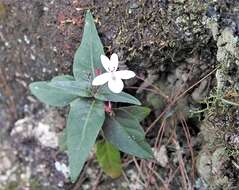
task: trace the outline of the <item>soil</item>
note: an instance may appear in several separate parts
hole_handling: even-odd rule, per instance
[[[58,109],[45,106],[31,95],[28,86],[31,82],[41,80],[48,80],[59,74],[71,74],[74,53],[80,44],[83,28],[85,11],[90,9],[94,16],[98,31],[105,48],[106,54],[117,53],[121,60],[120,65],[135,71],[143,80],[135,80],[127,83],[126,91],[135,95],[146,105],[152,109],[152,114],[142,123],[146,131],[169,103],[157,94],[143,90],[153,85],[160,88],[172,99],[181,93],[187,91],[180,101],[168,109],[164,120],[160,120],[146,136],[149,142],[154,146],[160,127],[167,126],[161,142],[165,150],[155,149],[156,153],[164,158],[164,165],[160,157],[155,169],[157,175],[152,175],[147,185],[147,189],[167,189],[159,175],[166,180],[172,177],[168,189],[185,189],[182,174],[177,168],[180,162],[178,158],[181,153],[190,179],[192,189],[205,189],[210,188],[237,189],[238,185],[238,160],[236,152],[238,148],[238,131],[236,123],[238,119],[238,108],[230,105],[222,110],[220,117],[214,108],[193,116],[188,111],[206,108],[206,104],[201,103],[218,87],[218,78],[213,70],[220,65],[223,81],[222,93],[232,92],[238,84],[239,47],[239,4],[237,0],[199,0],[158,0],[126,0],[122,1],[92,0],[3,0],[0,4],[0,140],[2,144],[0,151],[0,161],[3,157],[7,167],[0,167],[0,189],[70,189],[92,189],[98,180],[97,189],[146,189],[137,176],[141,175],[133,163],[127,165],[124,169],[131,186],[124,177],[114,180],[104,175],[100,175],[100,170],[94,160],[89,162],[81,181],[72,185],[68,178],[55,168],[56,161],[67,165],[67,156],[53,144],[44,144],[44,139],[36,133],[43,124],[53,128],[40,133],[44,135],[52,136],[52,141],[64,129],[67,109]],[[216,127],[207,121],[211,115],[220,124]],[[231,123],[224,124],[221,115],[227,115],[231,118]],[[191,141],[189,143],[182,127],[188,127]],[[220,153],[226,149],[234,153],[229,156]],[[197,160],[191,160],[190,144]],[[213,172],[205,160],[211,160],[210,164],[216,168]],[[214,138],[206,137],[213,132],[218,135]],[[175,143],[168,142],[172,135],[176,139]],[[213,148],[206,147],[210,139]],[[230,100],[237,101],[236,96],[230,96]],[[200,81],[204,77],[211,72],[210,76]],[[138,160],[144,166],[147,162]],[[124,160],[130,159],[124,155]],[[198,82],[192,89],[190,87]],[[194,177],[189,175],[194,172]],[[174,170],[178,171],[173,175]]]

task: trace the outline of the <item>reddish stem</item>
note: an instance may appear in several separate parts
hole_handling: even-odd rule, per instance
[[[97,68],[96,68],[95,72],[96,76],[99,76],[101,73],[101,69]]]
[[[110,114],[111,116],[112,114],[112,105],[110,101],[108,102],[106,102],[104,108],[105,112]],[[108,103],[108,104],[107,105],[107,103]]]

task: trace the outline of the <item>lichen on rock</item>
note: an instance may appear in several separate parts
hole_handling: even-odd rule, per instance
[[[238,14],[239,2],[237,1],[230,2],[231,5],[225,6],[224,1],[220,1],[209,4],[208,11],[212,11],[207,16],[205,21],[212,33],[213,38],[216,42],[217,48],[216,57],[219,67],[216,73],[216,83],[215,88],[210,92],[214,97],[214,103],[210,105],[210,111],[206,113],[206,117],[202,123],[201,128],[201,134],[204,139],[204,148],[201,150],[197,159],[197,168],[201,177],[204,178],[210,189],[216,189],[220,188],[225,189],[230,189],[233,187],[238,187],[238,172],[236,168],[232,163],[232,159],[238,161],[238,146],[237,142],[238,136],[238,92],[237,85],[239,69],[239,31]],[[208,166],[205,160],[209,160]],[[228,152],[232,152],[229,156]]]

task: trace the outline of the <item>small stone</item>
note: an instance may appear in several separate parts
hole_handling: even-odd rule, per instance
[[[207,80],[203,80],[197,88],[193,91],[192,95],[192,99],[195,101],[199,101],[203,100],[206,96],[208,92],[208,82]]]
[[[69,178],[70,174],[70,172],[69,168],[66,164],[56,161],[55,163],[55,167],[57,171],[61,172],[65,177],[65,178]]]
[[[11,167],[11,163],[12,164],[9,158],[7,156],[6,158],[6,154],[3,158],[2,156],[1,162],[0,171],[3,171]]]
[[[197,170],[200,175],[204,180],[208,181],[211,175],[212,175],[211,170],[211,155],[206,152],[202,152],[202,154],[201,152],[197,158],[196,167],[197,165]]]
[[[168,163],[168,159],[166,146],[164,145],[162,145],[159,150],[154,148],[153,149],[154,156],[157,161],[162,167],[166,167]]]
[[[85,184],[83,185],[82,186],[83,190],[89,190],[90,189],[90,185],[89,184]]]
[[[44,67],[42,70],[43,74],[44,73],[46,72],[46,68]]]
[[[185,73],[183,74],[182,75],[182,79],[185,83],[188,79],[189,77],[189,75]]]
[[[9,42],[5,42],[5,45],[8,49],[10,46]]]
[[[28,44],[30,44],[30,42],[29,38],[25,35],[24,36],[24,41]]]
[[[30,55],[31,59],[35,61],[36,59],[35,55],[32,54]]]
[[[42,145],[47,147],[56,148],[58,147],[58,137],[55,132],[54,132],[50,130],[50,126],[46,124],[40,123],[39,123],[37,127],[34,129],[33,133],[34,135],[39,141]]]
[[[44,7],[43,9],[45,12],[49,11],[49,8],[48,7]]]
[[[11,182],[13,182],[17,180],[17,173],[16,171],[20,169],[20,165],[19,164],[16,160],[16,156],[13,154],[13,150],[11,146],[9,144],[5,143],[2,143],[0,149],[0,187],[5,187],[5,185]]]

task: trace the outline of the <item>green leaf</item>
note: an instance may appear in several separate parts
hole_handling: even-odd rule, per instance
[[[49,85],[49,82],[41,81],[43,82],[35,82],[31,83],[29,87],[33,95],[35,96],[41,101],[46,104],[53,106],[60,106],[60,107],[68,105],[71,102],[79,96],[77,95],[71,94],[66,91],[62,89],[56,88]]]
[[[91,90],[91,85],[86,81],[65,81],[61,80],[63,81],[53,81],[49,82],[49,86],[65,91],[69,94],[77,95],[81,97],[92,97]]]
[[[119,150],[114,147],[113,145],[106,141],[101,141],[96,144],[96,157],[99,164],[103,170],[106,174],[113,178],[117,178],[117,177],[121,176],[122,172],[122,168],[120,154]]]
[[[129,114],[131,114],[131,116],[132,116],[140,122],[146,118],[149,114],[151,110],[149,108],[140,106],[128,106],[126,107],[121,107],[114,109],[117,110],[121,110]]]
[[[101,70],[102,71],[103,71],[103,67],[101,63],[100,56],[104,53],[103,46],[97,32],[94,22],[94,20],[90,11],[87,11],[85,18],[85,22],[84,31],[81,44],[77,51],[76,52],[74,59],[73,71],[75,79],[78,80],[82,79],[86,80],[90,80],[95,77],[95,72],[96,68]]]
[[[116,112],[115,110],[115,116],[109,116],[107,117],[103,127],[104,134],[106,139],[120,150],[123,152],[142,158],[146,159],[150,159],[153,158],[153,154],[150,146],[146,141],[144,136],[144,132],[138,121],[133,117],[125,112],[121,110],[117,110]]]
[[[69,75],[59,75],[54,77],[53,77],[51,81],[74,81],[75,80],[73,76]]]
[[[103,124],[105,118],[104,107],[103,102],[92,100],[78,99],[71,103],[70,112],[67,121],[67,145],[69,160],[71,179],[73,182],[77,179],[93,145],[94,145],[96,138]]]
[[[60,151],[66,151],[67,149],[67,132],[66,127],[60,134],[58,138]]]
[[[73,76],[69,75],[59,75],[61,76],[54,77],[49,84],[51,86],[55,88],[58,88],[63,90],[70,94],[77,95],[83,97],[92,97],[91,88],[92,87],[89,81],[84,80],[76,81]]]
[[[94,96],[96,99],[104,101],[121,102],[125,103],[129,103],[139,105],[141,105],[140,101],[136,98],[133,96],[129,94],[124,92],[118,93],[113,93],[109,90],[107,86],[105,86],[98,90],[98,91]]]

